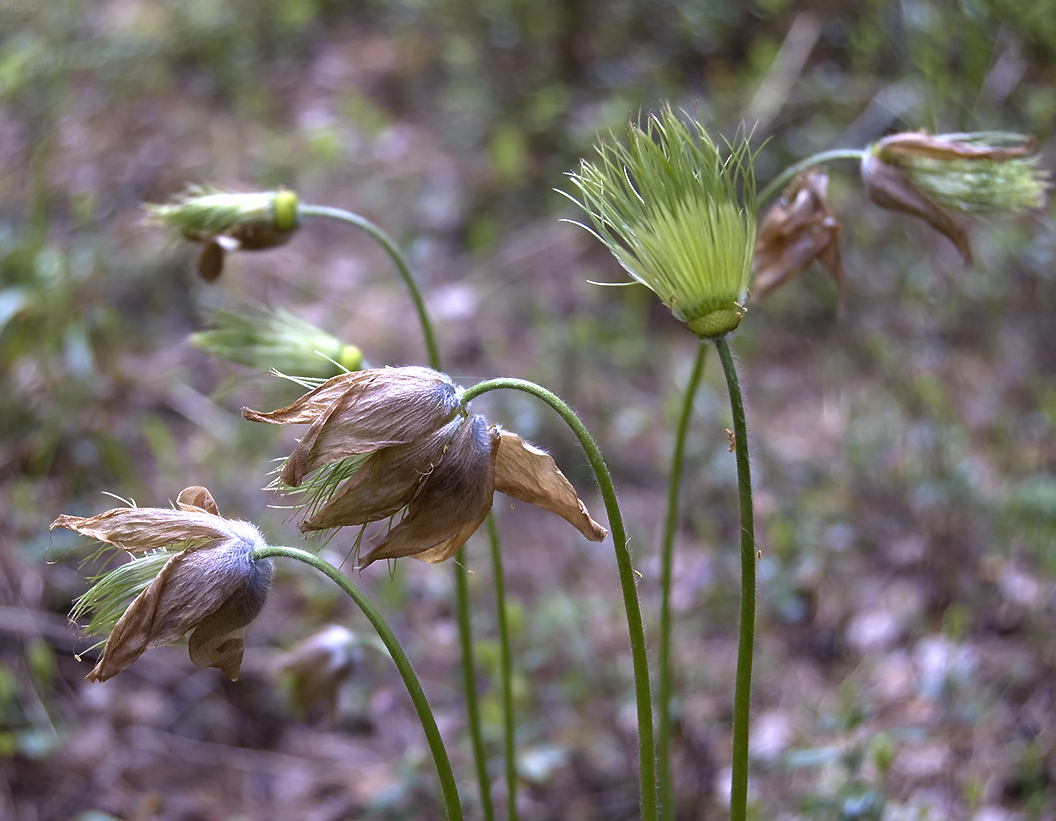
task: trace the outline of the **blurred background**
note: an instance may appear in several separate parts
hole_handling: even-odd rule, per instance
[[[34,0],[0,5],[0,818],[28,820],[439,818],[434,769],[393,665],[363,638],[331,695],[315,700],[282,666],[296,644],[335,623],[365,637],[366,623],[328,580],[283,564],[264,613],[250,628],[241,680],[193,668],[183,647],[155,649],[107,684],[83,682],[96,652],[65,615],[85,586],[86,540],[47,527],[60,512],[89,516],[119,504],[103,493],[164,507],[187,485],[207,485],[225,516],[254,520],[275,544],[302,542],[264,484],[298,432],[244,423],[240,407],[277,408],[300,393],[294,385],[207,357],[185,342],[213,310],[258,301],[285,308],[361,349],[372,365],[424,363],[420,330],[391,263],[366,236],[336,224],[307,223],[289,244],[267,253],[231,255],[217,284],[198,279],[193,248],[142,224],[141,202],[161,202],[192,182],[252,190],[289,186],[307,202],[350,208],[381,225],[410,253],[435,323],[447,370],[463,385],[500,374],[535,380],[562,395],[581,415],[607,454],[628,523],[646,619],[656,629],[658,545],[674,423],[697,343],[645,289],[592,286],[624,276],[598,242],[560,219],[579,217],[555,190],[603,131],[669,101],[699,115],[716,137],[754,124],[761,184],[792,162],[825,148],[860,147],[892,131],[1018,130],[1035,135],[1048,168],[1056,161],[1056,7],[1051,0],[691,3],[674,0],[456,0],[189,2]],[[1056,275],[1052,211],[971,223],[974,267],[926,224],[867,204],[854,164],[832,165],[829,184],[847,275],[842,291],[816,266],[763,301],[754,301],[735,338],[751,425],[761,560],[751,796],[759,819],[1042,819],[1056,815]],[[511,602],[523,819],[634,819],[636,746],[630,664],[611,544],[591,545],[552,515],[496,497]],[[712,359],[694,413],[676,563],[677,721],[674,748],[679,819],[722,817],[728,778],[738,582],[735,472],[722,371]],[[450,569],[406,561],[354,575],[392,624],[413,659],[447,740],[471,818],[479,817],[464,721]],[[487,395],[473,407],[550,451],[597,516],[603,511],[582,453],[555,415],[524,397]],[[501,746],[494,603],[486,544],[479,534],[467,545],[484,715],[499,786]],[[353,536],[342,533],[320,549],[340,564]]]

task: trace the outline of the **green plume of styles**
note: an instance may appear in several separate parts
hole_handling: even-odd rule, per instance
[[[625,146],[611,133],[596,146],[598,162],[582,161],[578,170],[568,174],[579,195],[565,194],[588,213],[591,225],[583,225],[607,247],[633,279],[651,289],[681,322],[701,338],[719,337],[735,329],[743,316],[756,233],[755,183],[751,150],[745,137],[722,153],[699,121],[684,122],[668,105],[641,124],[629,123]]]

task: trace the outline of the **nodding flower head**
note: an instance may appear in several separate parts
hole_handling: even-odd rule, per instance
[[[266,250],[286,243],[299,226],[299,199],[295,193],[287,190],[247,193],[235,193],[212,187],[191,186],[167,203],[146,205],[151,222],[172,228],[179,236],[204,244],[198,262],[199,275],[207,281],[213,281],[221,275],[226,252],[240,250]]]
[[[363,356],[360,348],[345,343],[286,310],[265,305],[251,303],[232,311],[213,311],[209,317],[210,329],[191,334],[188,341],[193,346],[213,356],[263,371],[275,370],[311,378],[327,378],[343,371],[352,371],[363,367]]]
[[[75,604],[71,617],[93,614],[87,632],[108,635],[102,655],[86,679],[103,682],[130,666],[148,647],[173,643],[189,632],[189,657],[197,667],[218,667],[233,681],[239,677],[247,627],[263,608],[272,577],[271,561],[255,559],[255,551],[266,546],[260,532],[249,522],[221,518],[209,492],[203,487],[189,487],[178,494],[177,509],[125,507],[110,510],[92,517],[59,516],[50,527],[71,530],[132,554],[133,560],[100,577]]]
[[[701,338],[719,337],[735,329],[743,316],[756,233],[754,176],[748,139],[742,139],[724,156],[698,121],[687,124],[667,105],[657,114],[650,114],[644,125],[628,124],[626,147],[611,134],[597,145],[598,162],[581,161],[579,170],[568,173],[579,196],[565,194],[587,212],[591,225],[586,227],[607,247],[633,279],[651,289],[686,326]]]
[[[828,271],[838,285],[842,285],[844,270],[838,242],[840,225],[827,200],[827,174],[813,169],[796,177],[783,192],[781,197],[767,212],[760,223],[753,265],[753,296],[761,298],[808,268],[816,260]]]
[[[862,161],[862,176],[867,196],[879,206],[908,213],[922,219],[953,242],[967,262],[971,262],[971,252],[966,229],[949,213],[986,214],[1017,211],[1044,206],[1051,183],[1039,164],[1033,140],[1023,135],[1004,133],[930,135],[917,132],[893,134],[880,140],[867,149]]]
[[[267,413],[244,409],[243,416],[249,420],[277,424],[306,424],[310,426],[281,469],[279,487],[296,488],[307,500],[299,506],[307,514],[299,526],[305,532],[363,525],[403,515],[377,546],[361,559],[362,568],[380,559],[410,556],[428,562],[440,562],[456,554],[491,511],[495,490],[546,508],[566,519],[590,540],[601,541],[608,532],[590,517],[576,493],[550,456],[526,443],[516,435],[489,424],[483,416],[468,416],[459,403],[460,392],[446,375],[421,367],[373,369],[336,377],[310,391],[288,407]]]

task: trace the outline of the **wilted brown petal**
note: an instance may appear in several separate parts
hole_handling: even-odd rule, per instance
[[[357,383],[367,378],[371,371],[365,370],[341,374],[332,378],[310,391],[304,394],[288,406],[271,412],[261,412],[246,408],[241,409],[244,418],[251,421],[274,424],[312,424],[336,402],[340,397]]]
[[[1034,138],[1023,138],[1020,146],[996,146],[978,142],[971,142],[942,135],[935,136],[922,132],[908,132],[888,135],[877,142],[876,151],[880,160],[885,162],[896,161],[899,156],[912,156],[943,160],[957,159],[982,160],[1008,160],[1027,156],[1035,150]]]
[[[280,231],[270,223],[260,223],[256,224],[235,224],[225,234],[236,241],[242,249],[248,251],[265,250],[280,246],[288,242],[296,231]]]
[[[924,192],[910,181],[908,177],[898,169],[881,161],[870,153],[862,161],[862,176],[866,193],[870,200],[881,207],[907,213],[924,220],[936,230],[948,237],[958,249],[967,264],[972,263],[972,254],[966,229]]]
[[[607,530],[591,518],[574,489],[549,455],[527,443],[514,433],[501,430],[496,456],[495,479],[495,489],[520,500],[540,506],[557,514],[574,526],[590,541],[601,542],[607,535]]]
[[[299,486],[304,476],[320,467],[348,457],[414,441],[430,434],[449,421],[458,408],[457,389],[447,376],[426,367],[374,369],[341,375],[303,396],[288,407],[267,414],[245,409],[242,415],[249,420],[276,424],[307,423],[312,425],[301,439],[283,468],[282,481],[293,488]]]
[[[410,556],[432,563],[443,561],[456,553],[485,519],[492,506],[494,487],[495,455],[499,439],[497,430],[489,427],[483,416],[474,416],[462,425],[461,430],[408,506],[406,515],[371,552],[362,559],[361,568],[381,559]]]
[[[219,278],[222,272],[225,258],[225,251],[222,245],[213,239],[204,244],[197,261],[197,270],[200,277],[206,282],[214,282]]]
[[[233,680],[237,678],[242,657],[244,629],[263,607],[272,574],[271,561],[254,561],[253,550],[265,544],[258,531],[248,523],[227,521],[231,529],[224,544],[207,550],[183,551],[173,556],[146,589],[135,599],[115,626],[95,667],[87,677],[89,681],[105,681],[125,669],[149,647],[174,642],[195,627],[190,650],[192,660],[198,667],[211,666],[220,668]]]
[[[318,510],[298,525],[302,532],[315,531],[347,526],[355,526],[384,519],[396,513],[410,502],[425,479],[431,472],[464,422],[456,420],[425,439],[407,444],[384,448],[370,455],[348,480]]]
[[[770,208],[760,224],[753,261],[754,281],[752,288],[753,297],[762,297],[802,272],[816,260],[832,275],[838,286],[842,285],[844,271],[838,243],[840,226],[826,199],[828,175],[815,171],[797,177],[785,190],[781,199]]]
[[[113,509],[92,517],[84,518],[62,514],[52,524],[50,529],[64,528],[133,553],[139,553],[185,543],[200,547],[221,541],[227,537],[224,527],[224,521],[208,513],[160,508],[132,508]]]
[[[211,494],[204,486],[192,486],[182,490],[177,498],[177,506],[184,511],[209,513],[213,515],[219,516],[218,508]]]

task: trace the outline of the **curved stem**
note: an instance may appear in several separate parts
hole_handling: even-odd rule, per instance
[[[497,528],[494,516],[489,514],[487,521],[488,532],[494,571],[494,584],[496,601],[497,623],[500,647],[500,672],[504,720],[504,759],[508,808],[507,815],[508,821],[517,821],[518,815],[516,802],[517,784],[517,776],[515,750],[515,729],[512,677],[512,658],[507,615],[503,566]]]
[[[498,378],[484,381],[465,390],[461,400],[464,407],[475,397],[492,390],[503,389],[519,390],[534,396],[550,405],[562,418],[578,438],[594,471],[605,504],[614,545],[628,626],[634,675],[639,741],[641,817],[644,821],[657,819],[657,809],[652,706],[644,628],[636,590],[635,575],[628,546],[625,528],[612,481],[599,448],[586,428],[565,402],[551,392],[533,383],[513,378]]]
[[[748,757],[751,682],[754,646],[756,583],[756,554],[752,492],[745,412],[734,361],[726,337],[719,337],[715,341],[727,383],[733,420],[739,499],[741,570],[741,602],[734,703],[732,776],[731,783],[731,820],[744,821],[747,815]]]
[[[409,292],[415,307],[424,336],[430,367],[440,370],[440,357],[433,330],[423,298],[404,255],[390,236],[372,222],[354,213],[340,209],[327,206],[301,205],[298,212],[301,217],[319,217],[331,219],[352,225],[364,231],[379,243],[395,264]]]
[[[760,209],[767,201],[773,197],[798,174],[811,167],[835,160],[850,160],[861,161],[867,151],[860,149],[834,149],[825,152],[821,152],[794,164],[786,169],[769,183],[759,195],[756,201],[757,208]]]
[[[675,438],[668,492],[667,507],[661,545],[661,605],[659,631],[658,709],[659,717],[657,748],[661,816],[665,819],[672,819],[675,815],[672,775],[670,764],[670,745],[673,721],[672,709],[673,673],[671,656],[672,632],[670,601],[673,569],[674,537],[677,526],[680,492],[686,439],[696,394],[703,374],[707,348],[706,342],[698,345],[697,355],[687,385]]]
[[[391,629],[371,602],[340,570],[314,554],[300,549],[282,546],[270,546],[255,551],[254,556],[258,559],[276,557],[293,559],[304,563],[322,572],[337,584],[354,602],[368,619],[389,652],[408,690],[424,732],[438,773],[448,821],[460,821],[463,817],[456,782],[441,734],[420,683],[406,655]]]

